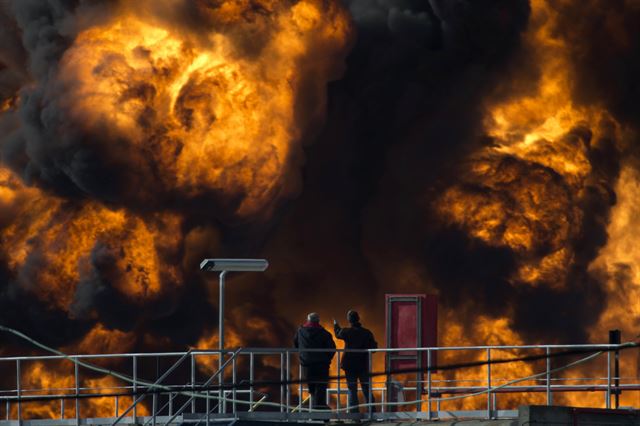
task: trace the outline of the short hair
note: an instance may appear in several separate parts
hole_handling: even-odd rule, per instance
[[[354,323],[358,322],[360,319],[358,312],[357,312],[353,310],[349,310],[347,314],[347,318],[349,322],[353,324]]]
[[[320,321],[320,317],[318,313],[312,312],[307,315],[307,321],[317,323]]]

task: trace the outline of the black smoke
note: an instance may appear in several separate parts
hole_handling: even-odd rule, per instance
[[[582,341],[604,306],[603,282],[588,271],[588,266],[607,239],[606,230],[620,164],[619,153],[613,136],[591,142],[588,130],[568,135],[588,144],[593,171],[574,207],[585,214],[577,237],[567,242],[577,255],[566,278],[569,286],[521,286],[511,281],[520,258],[511,248],[490,246],[438,218],[433,204],[447,188],[463,182],[462,161],[490,144],[482,124],[487,99],[533,88],[540,74],[522,40],[530,22],[530,4],[524,0],[430,0],[346,0],[358,35],[343,76],[328,86],[327,117],[318,137],[308,141],[302,194],[279,208],[269,224],[230,224],[225,218],[226,205],[214,193],[195,200],[176,200],[173,194],[144,194],[153,185],[149,162],[126,159],[87,146],[78,150],[73,138],[113,139],[106,128],[103,134],[87,135],[66,128],[62,135],[46,131],[61,118],[45,95],[52,72],[79,30],[103,19],[100,11],[110,11],[111,2],[53,1],[19,1],[3,3],[4,36],[0,50],[0,96],[19,96],[22,103],[19,111],[0,119],[2,158],[27,182],[75,202],[93,196],[113,207],[121,202],[147,215],[146,206],[151,198],[154,209],[165,204],[187,213],[183,234],[199,233],[178,255],[166,259],[184,270],[184,284],[147,308],[129,304],[112,288],[118,272],[109,268],[115,254],[97,247],[92,254],[93,271],[77,288],[72,319],[37,303],[14,284],[16,279],[3,271],[2,323],[21,325],[46,340],[49,323],[62,324],[55,345],[78,340],[96,321],[118,330],[171,339],[162,349],[183,348],[216,328],[216,308],[206,289],[216,282],[196,272],[199,259],[209,256],[265,256],[272,262],[269,272],[232,278],[228,300],[243,318],[268,318],[272,328],[268,342],[256,331],[246,330],[248,343],[288,346],[293,329],[307,311],[321,311],[339,318],[351,307],[363,307],[369,316],[362,319],[381,330],[384,293],[438,291],[445,309],[460,309],[467,324],[477,315],[510,316],[514,329],[530,341]],[[586,104],[603,101],[617,120],[634,123],[637,43],[631,18],[627,18],[623,1],[607,12],[624,24],[603,33],[575,16],[585,15],[594,23],[600,19],[576,2],[576,7],[560,11],[567,20],[559,30],[572,46],[586,46],[584,52],[575,47],[576,99]],[[196,25],[210,22],[195,8],[181,9],[175,20]],[[407,279],[401,266],[406,260],[420,264],[424,275]],[[610,40],[618,41],[623,54],[601,61]],[[66,138],[73,149],[49,151],[49,139]],[[260,50],[260,44],[246,38],[247,55]],[[29,81],[38,81],[38,90],[17,90]],[[544,305],[545,321],[530,321]],[[156,348],[141,338],[136,349]],[[251,14],[260,20],[267,12],[257,7]],[[202,242],[214,238],[215,245]]]

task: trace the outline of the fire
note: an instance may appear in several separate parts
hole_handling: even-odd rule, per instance
[[[324,113],[325,81],[337,73],[334,61],[316,61],[318,55],[334,56],[344,50],[349,39],[349,20],[337,4],[311,0],[304,0],[290,7],[276,3],[263,5],[272,26],[269,37],[255,54],[244,54],[234,31],[211,28],[209,33],[194,37],[129,11],[101,26],[92,27],[80,33],[62,59],[59,75],[60,84],[69,93],[64,108],[72,122],[80,124],[87,132],[97,133],[108,123],[107,131],[120,140],[124,149],[143,162],[140,166],[154,174],[155,190],[178,195],[183,199],[194,199],[211,194],[220,194],[238,217],[247,218],[269,208],[278,197],[297,191],[296,177],[300,154],[300,143],[306,129]],[[209,10],[211,20],[229,22],[237,10],[250,7],[243,2],[230,2],[223,7]],[[318,103],[312,106],[300,105],[300,93],[304,90]],[[258,22],[236,24],[251,30],[262,23],[264,17],[256,18]]]
[[[621,128],[600,105],[578,105],[573,100],[572,83],[574,79],[567,42],[557,32],[558,13],[551,2],[544,0],[533,1],[529,28],[524,38],[525,45],[539,65],[539,77],[533,88],[517,90],[511,95],[494,102],[488,101],[484,125],[491,144],[472,154],[464,164],[466,168],[457,184],[451,186],[432,204],[445,223],[462,228],[472,237],[492,247],[509,249],[515,256],[515,268],[508,280],[510,286],[548,287],[557,291],[574,286],[570,273],[575,262],[582,262],[572,243],[583,229],[588,212],[581,206],[589,195],[588,186],[597,187],[602,180],[602,172],[594,166],[594,152],[603,148],[602,144],[620,139]],[[638,264],[632,244],[634,232],[630,231],[634,209],[632,201],[638,178],[629,168],[622,176],[615,193],[622,194],[608,228],[609,242],[591,266],[592,272],[607,270],[609,302],[604,314],[592,332],[592,340],[602,342],[608,328],[620,323],[619,319],[631,311],[636,318],[640,310],[637,279],[633,268],[615,266]],[[470,334],[478,336],[467,344],[523,344],[519,335],[513,331],[511,319],[514,313],[507,309],[508,315],[492,319],[482,316]],[[496,367],[506,377],[526,376],[535,372],[531,367],[519,365]],[[460,333],[454,333],[456,317],[448,318],[445,335],[456,335],[456,341],[450,344],[461,345]],[[564,394],[556,396],[556,401],[579,405],[581,396]],[[540,395],[514,395],[514,401],[541,402]],[[594,370],[593,363],[567,374],[571,378]],[[592,402],[597,406],[602,404],[601,394],[597,394]],[[499,342],[492,338],[494,330],[500,330]],[[516,78],[513,87],[527,85]],[[464,378],[474,376],[473,372],[465,371]],[[461,402],[457,406],[468,406]]]
[[[51,310],[87,323],[82,336],[66,340],[60,349],[70,353],[115,352],[182,345],[203,349],[217,348],[217,331],[203,319],[187,344],[128,323],[125,331],[116,329],[100,312],[101,303],[153,311],[141,323],[170,318],[178,308],[172,296],[193,291],[191,270],[202,252],[235,252],[225,242],[271,220],[282,203],[300,192],[304,143],[313,139],[325,117],[327,83],[339,77],[353,40],[353,22],[338,0],[232,0],[220,2],[143,0],[104,7],[104,17],[77,7],[60,35],[65,47],[48,55],[53,63],[43,73],[39,58],[13,61],[30,63],[29,83],[0,100],[1,131],[24,130],[15,137],[2,137],[0,177],[0,256],[6,263],[7,293],[26,294]],[[601,103],[575,102],[576,67],[572,66],[571,41],[559,31],[562,2],[534,0],[521,48],[531,57],[527,72],[510,72],[482,103],[485,144],[457,163],[460,173],[428,202],[439,226],[456,228],[477,244],[506,252],[513,265],[503,284],[515,293],[530,290],[569,291],[576,285],[572,272],[586,264],[591,275],[605,283],[606,307],[602,317],[587,326],[590,340],[599,341],[625,317],[640,318],[640,251],[635,248],[640,176],[629,163],[619,172],[605,174],[597,157],[607,143],[617,155],[626,130]],[[516,325],[517,307],[507,300],[499,314],[482,312],[461,317],[454,306],[442,306],[441,344],[454,346],[482,344],[511,345],[530,343]],[[290,341],[272,316],[243,306],[228,312],[227,348]],[[49,369],[37,362],[23,371],[23,382],[33,389],[75,388],[72,372],[65,367]],[[580,236],[592,221],[605,226],[608,239],[586,256],[580,249]],[[539,364],[501,364],[492,369],[493,379],[528,376],[540,371]],[[85,415],[112,416],[115,409],[113,398],[100,398],[82,404]],[[485,367],[435,374],[435,379],[485,381]],[[26,417],[58,417],[59,402],[25,405]],[[499,404],[544,403],[543,394],[499,396]],[[398,283],[395,289],[430,286],[428,273],[417,267],[408,283]],[[588,202],[595,193],[616,207],[594,219]],[[112,388],[120,385],[107,376],[83,378],[83,386]],[[444,408],[475,408],[486,401],[484,397],[443,403]],[[485,352],[467,358],[453,352],[440,355],[440,363],[483,360]],[[199,371],[209,375],[217,369],[217,357],[197,357]],[[279,357],[261,359],[263,369],[279,370]],[[623,324],[623,336],[637,335],[637,323]],[[594,368],[591,364],[566,374],[575,379]],[[371,320],[373,328],[382,347],[382,323]],[[375,356],[373,371],[384,370],[383,356]],[[495,351],[494,357],[518,356],[514,351]],[[457,296],[472,305],[474,294]],[[580,403],[568,394],[556,400]],[[634,360],[624,358],[623,369],[629,370]],[[431,4],[437,16],[445,9]],[[615,197],[606,192],[615,183]],[[631,43],[622,34],[619,44]],[[69,405],[65,415],[75,415]]]
[[[70,311],[78,299],[78,285],[95,278],[91,275],[105,266],[100,263],[109,259],[114,263],[111,279],[114,288],[135,302],[141,303],[158,295],[162,289],[162,281],[179,284],[179,271],[171,267],[160,267],[159,251],[168,252],[175,249],[180,240],[179,234],[180,218],[169,214],[158,215],[147,221],[123,210],[113,210],[96,203],[89,202],[78,205],[71,205],[32,188],[26,188],[5,169],[2,176],[2,202],[15,211],[13,221],[3,231],[1,246],[8,259],[9,266],[14,269],[26,287],[39,298],[65,311]]]

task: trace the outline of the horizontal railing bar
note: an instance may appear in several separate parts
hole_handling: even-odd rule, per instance
[[[600,344],[577,344],[573,345],[547,345],[497,346],[462,346],[440,347],[393,348],[364,349],[360,350],[352,349],[307,349],[285,348],[243,348],[238,355],[275,355],[283,353],[318,352],[365,353],[387,353],[416,351],[420,352],[433,351],[440,352],[447,351],[476,350],[480,351],[488,349],[497,350],[551,349],[613,349],[622,345]],[[74,358],[79,359],[114,358],[149,357],[175,357],[184,355],[186,352],[157,352],[147,353],[143,352],[135,353],[103,354],[80,354],[63,356],[57,355],[0,357],[0,362],[6,362],[19,360],[24,361],[50,360]],[[227,354],[234,353],[233,348],[223,350],[200,350],[190,352],[195,356],[217,355],[221,353]]]

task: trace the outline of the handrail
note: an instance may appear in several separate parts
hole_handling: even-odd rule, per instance
[[[238,348],[227,361],[224,362],[219,368],[203,385],[203,388],[207,386],[219,375],[223,372],[225,367],[242,351],[242,348]],[[166,423],[168,425],[184,411],[193,400],[195,397],[191,396],[184,405],[179,408],[176,412]],[[218,404],[222,403],[219,399]]]
[[[0,389],[0,401],[6,402],[7,406],[16,402],[38,401],[50,397],[63,401],[67,399],[80,400],[90,396],[97,396],[96,390],[103,396],[113,398],[134,395],[134,402],[121,416],[115,403],[116,423],[122,420],[148,393],[154,394],[153,416],[145,418],[144,425],[156,420],[163,424],[169,424],[175,420],[199,397],[207,401],[206,417],[199,417],[201,423],[209,423],[209,417],[215,408],[210,410],[209,401],[218,401],[221,412],[212,416],[219,420],[223,415],[237,417],[238,413],[246,412],[248,403],[250,413],[259,406],[275,408],[280,407],[282,418],[294,418],[302,412],[312,418],[345,417],[344,402],[334,411],[318,411],[308,412],[304,405],[306,400],[303,385],[292,378],[297,376],[299,366],[296,361],[292,367],[288,361],[289,355],[304,352],[368,353],[371,361],[371,355],[389,356],[387,354],[413,352],[413,358],[420,352],[430,356],[437,352],[456,351],[468,351],[473,357],[468,359],[505,362],[521,359],[535,360],[541,351],[552,349],[561,351],[552,355],[586,354],[593,352],[603,353],[608,350],[622,349],[634,344],[580,344],[576,345],[468,346],[405,348],[385,348],[362,350],[334,349],[256,348],[244,348],[221,350],[191,350],[184,352],[168,352],[35,356],[8,357],[0,358],[0,362],[25,362],[70,359],[120,359],[153,358],[182,357],[154,383],[146,383],[138,388],[143,394],[132,391],[132,386],[77,386],[73,388],[23,389],[21,385],[15,390]],[[488,419],[497,412],[495,399],[497,394],[510,393],[547,392],[548,405],[553,405],[551,392],[602,392],[606,401],[618,391],[631,392],[640,392],[640,378],[630,377],[621,378],[629,382],[615,386],[602,382],[612,380],[610,372],[598,367],[588,370],[593,377],[559,377],[551,377],[550,373],[554,372],[547,363],[546,369],[538,363],[536,369],[541,369],[542,373],[512,382],[510,378],[494,377],[495,373],[488,367],[483,378],[470,380],[463,377],[455,380],[435,379],[429,374],[409,380],[403,380],[405,395],[426,395],[427,399],[416,398],[413,402],[420,413],[419,404],[426,404],[425,415],[430,417],[432,410],[432,403],[437,405],[436,412],[440,412],[440,401],[452,400],[459,397],[442,397],[442,395],[459,395],[465,397],[475,393],[487,395],[484,414]],[[194,379],[190,382],[194,389],[184,391],[185,385],[169,383],[157,386],[189,356],[206,358],[223,356],[230,355],[205,383],[196,385]],[[254,405],[252,385],[258,386],[252,378],[256,367],[252,358],[259,355],[267,358],[278,355],[287,362],[280,361],[280,368],[276,367],[280,381],[276,379],[261,378],[266,385],[278,385],[286,391],[275,392],[268,400],[266,394]],[[241,364],[243,358],[252,360],[248,363],[250,381],[238,377],[227,391],[221,384],[220,390],[208,386],[220,375],[232,370],[234,379],[239,370],[245,375],[247,366],[237,368],[235,363]],[[376,383],[388,383],[383,378],[379,381],[371,380],[370,397],[374,391],[377,401],[375,406],[388,407],[394,404],[389,401],[390,389],[372,385]],[[169,403],[162,404],[167,395],[172,399],[172,391],[182,395],[179,403],[186,401],[175,413],[170,407],[168,416],[166,408]],[[336,396],[336,380],[344,380],[344,376],[330,377],[331,385],[327,393]],[[232,407],[227,411],[221,402],[227,400]],[[344,382],[337,389],[347,391]],[[373,404],[359,404],[360,408],[373,406]],[[236,412],[235,403],[244,407]],[[529,385],[514,385],[525,380]],[[497,355],[501,350],[514,352]],[[65,389],[73,392],[76,388],[76,393],[64,394]],[[81,391],[94,391],[90,394],[78,393]],[[383,374],[405,373],[391,371]],[[291,403],[289,395],[296,395]],[[109,391],[124,392],[120,393],[105,393]],[[246,387],[239,390],[235,386]]]
[[[519,345],[470,346],[432,347],[398,348],[354,349],[319,349],[277,348],[242,348],[242,352],[260,355],[276,355],[287,351],[291,353],[312,352],[369,353],[406,352],[417,351],[421,352],[434,351],[487,350],[513,350],[536,349],[592,349],[596,350],[611,349],[624,346],[624,344],[575,344],[559,345]],[[104,358],[130,358],[134,357],[181,356],[187,352],[149,352],[106,354],[89,354],[63,355],[21,356],[0,357],[0,362],[5,362],[21,360],[35,361],[40,360],[49,360],[73,358],[81,359]],[[237,349],[226,349],[224,350],[191,350],[190,353],[195,356],[206,355],[233,354]]]

